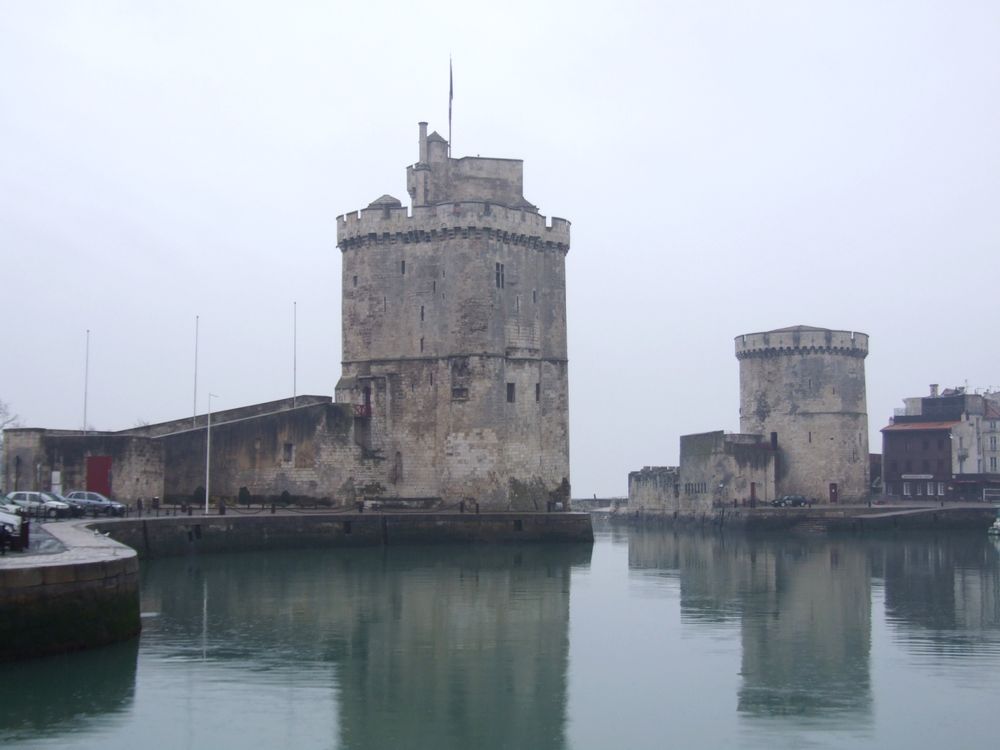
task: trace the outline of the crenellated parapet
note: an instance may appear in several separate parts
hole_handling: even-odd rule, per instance
[[[367,244],[419,243],[466,237],[486,237],[510,244],[541,248],[553,248],[568,253],[570,241],[570,221],[556,217],[548,218],[535,212],[510,208],[480,201],[466,201],[426,206],[415,206],[411,212],[397,202],[375,202],[367,208],[337,217],[337,245],[342,251]]]
[[[868,354],[868,335],[860,332],[833,330],[803,326],[796,326],[767,332],[754,333],[737,336],[735,340],[735,353],[738,360],[823,353],[853,357],[864,359]]]

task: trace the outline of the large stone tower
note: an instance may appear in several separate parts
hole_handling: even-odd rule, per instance
[[[569,248],[570,223],[557,217],[548,221],[522,196],[523,161],[475,157],[451,158],[447,141],[420,122],[418,162],[406,169],[411,211],[387,194],[360,211],[338,217],[338,243],[343,259],[343,376],[336,389],[337,402],[355,403],[355,431],[369,459],[384,468],[384,496],[448,503],[467,498],[479,501],[484,508],[545,508],[548,500],[569,501],[568,396],[565,295],[565,257]]]
[[[738,336],[735,341],[736,355],[740,363],[740,432],[764,434],[777,450],[776,494],[801,494],[827,503],[860,500],[869,494],[868,432],[864,360],[868,353],[867,334],[802,326]]]

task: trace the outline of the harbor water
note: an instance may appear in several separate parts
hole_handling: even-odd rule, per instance
[[[146,562],[142,574],[143,633],[136,641],[91,651],[0,666],[0,745],[4,748],[102,748],[106,750],[177,748],[568,748],[742,747],[747,748],[972,748],[993,746],[993,719],[1000,704],[1000,548],[984,534],[795,537],[726,535],[599,527],[594,544],[399,547],[205,556]]]

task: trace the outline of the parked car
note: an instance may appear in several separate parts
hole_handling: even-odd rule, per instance
[[[23,520],[19,514],[6,512],[0,509],[0,554],[4,554],[8,548],[13,549],[20,549],[20,544],[19,539],[21,532],[21,525]]]
[[[120,516],[125,514],[126,508],[124,504],[111,500],[100,493],[89,491],[73,490],[66,494],[65,499],[82,504],[86,512]]]
[[[35,491],[16,491],[7,494],[8,501],[20,507],[29,513],[51,517],[68,517],[71,513],[71,508],[69,504],[50,497],[46,497],[47,493]]]
[[[804,507],[809,505],[809,501],[806,497],[799,495],[787,495],[771,501],[771,505],[775,507]]]
[[[66,504],[69,508],[69,515],[76,517],[80,517],[84,515],[85,507],[75,501],[69,500],[63,496],[55,492],[49,491],[41,491],[40,494],[51,502],[56,502]]]

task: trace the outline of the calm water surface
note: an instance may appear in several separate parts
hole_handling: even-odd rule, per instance
[[[139,641],[96,651],[0,667],[0,748],[90,748],[144,750],[163,748],[570,748],[746,747],[751,748],[970,748],[996,746],[995,718],[1000,710],[1000,551],[986,536],[778,539],[599,529],[595,546],[439,547],[222,556],[151,562],[143,570],[144,631]]]

